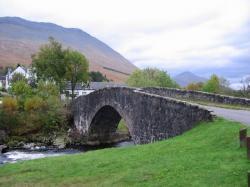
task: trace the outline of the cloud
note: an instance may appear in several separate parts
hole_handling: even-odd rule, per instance
[[[190,70],[206,76],[212,73],[216,73],[228,77],[243,76],[250,73],[250,14],[250,2],[247,0],[193,0],[186,1],[180,0],[125,0],[121,1],[113,0],[74,0],[70,1],[48,0],[39,1],[25,0],[20,1],[16,0],[0,0],[0,16],[17,16],[36,21],[40,21],[51,22],[68,27],[75,27],[80,28],[105,42],[139,67],[158,67],[169,71],[175,73],[186,70]]]

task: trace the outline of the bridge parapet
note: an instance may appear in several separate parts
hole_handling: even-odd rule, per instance
[[[193,91],[180,89],[168,88],[161,88],[153,87],[150,87],[146,88],[142,88],[139,90],[149,93],[151,93],[159,95],[166,97],[168,97],[190,100],[197,100],[211,102],[225,104],[239,105],[243,106],[250,107],[250,99],[237,97],[230,96],[217,94],[209,93],[198,91]]]

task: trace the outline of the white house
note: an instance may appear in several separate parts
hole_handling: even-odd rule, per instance
[[[31,77],[31,73],[30,70],[22,66],[18,66],[15,70],[11,71],[11,69],[9,68],[6,76],[5,77],[5,89],[7,90],[10,86],[12,78],[15,73],[19,73],[23,75],[26,79],[29,79]]]
[[[78,83],[76,84],[74,92],[76,98],[77,97],[82,95],[86,95],[96,90],[97,90],[109,87],[126,87],[126,85],[125,84],[110,82],[91,82],[88,84],[84,84]],[[61,99],[63,100],[67,98],[65,97],[70,97],[72,94],[71,88],[71,84],[69,82],[66,86],[65,91],[64,89],[64,94],[61,94]]]

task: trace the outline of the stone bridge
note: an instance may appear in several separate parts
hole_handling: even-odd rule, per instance
[[[192,128],[200,121],[207,121],[212,119],[210,112],[198,106],[183,102],[175,99],[144,92],[143,90],[130,88],[107,88],[95,91],[85,96],[80,96],[72,102],[72,111],[74,119],[74,130],[75,138],[86,138],[93,136],[100,140],[105,139],[116,131],[119,121],[123,118],[127,126],[133,141],[137,144],[144,144],[176,136]]]

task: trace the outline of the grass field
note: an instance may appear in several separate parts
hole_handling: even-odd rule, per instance
[[[241,124],[218,118],[213,122],[200,124],[196,127],[180,136],[152,144],[135,146],[123,148],[114,148],[95,151],[82,154],[72,155],[21,162],[16,164],[8,164],[0,168],[0,186],[176,186],[226,186],[247,186],[247,172],[250,168],[250,162],[246,158],[246,148],[239,148],[238,134]]]

